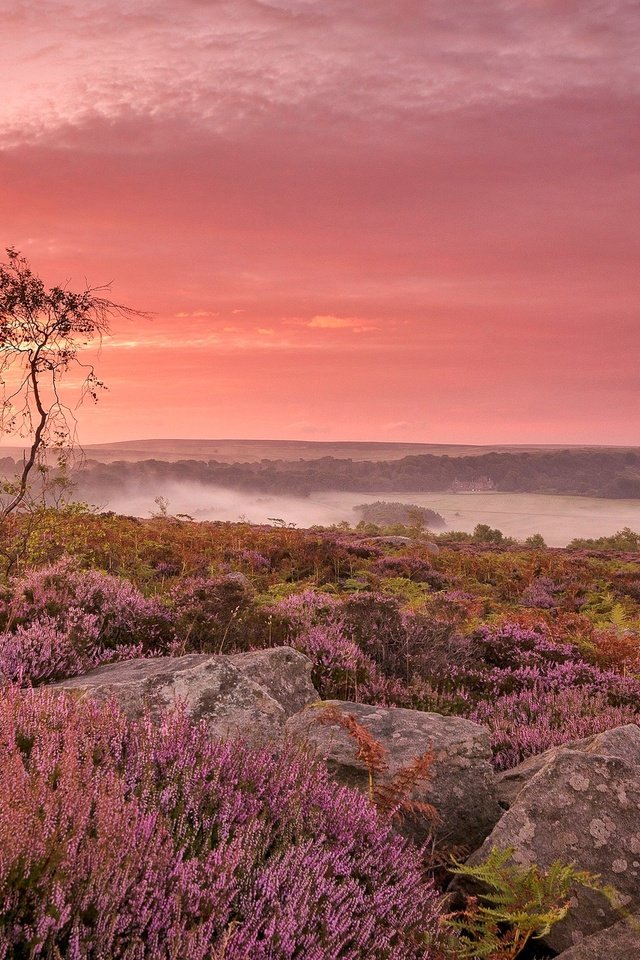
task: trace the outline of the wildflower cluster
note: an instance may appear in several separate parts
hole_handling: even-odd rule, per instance
[[[106,662],[167,652],[176,638],[171,614],[159,600],[146,597],[130,582],[93,570],[81,571],[67,558],[51,566],[30,572],[22,578],[16,579],[0,604],[0,671],[7,680],[23,685],[36,684],[76,675]]]
[[[304,756],[283,750],[259,752],[236,742],[211,742],[204,729],[193,725],[177,712],[160,727],[126,722],[113,706],[79,705],[60,695],[12,689],[0,699],[0,875],[0,958],[23,956],[136,960],[184,957],[201,960],[224,956],[225,960],[309,958],[427,960],[434,956],[423,944],[437,938],[439,901],[432,884],[424,879],[419,852],[397,836],[362,794],[335,785]]]

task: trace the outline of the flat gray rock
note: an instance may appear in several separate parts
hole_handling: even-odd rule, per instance
[[[338,724],[325,725],[317,722],[319,714],[330,705],[350,714],[388,750],[390,776],[425,752],[433,751],[436,756],[429,781],[416,786],[410,799],[431,803],[441,816],[433,831],[441,840],[471,848],[486,837],[502,814],[494,795],[495,775],[490,761],[491,753],[488,732],[482,727],[462,718],[399,708],[388,708],[341,701],[329,701],[307,708],[287,721],[285,729],[294,739],[307,745],[316,756],[324,760],[332,774],[339,782],[367,792],[369,785],[366,766],[356,759],[357,746],[346,730]],[[435,827],[429,820],[407,821],[404,831],[420,841]]]
[[[318,695],[311,682],[311,665],[308,659],[291,648],[283,647],[230,656],[194,654],[177,657],[164,657],[130,660],[102,666],[86,674],[50,685],[50,689],[65,690],[82,699],[89,698],[103,701],[114,698],[129,717],[139,717],[146,711],[158,718],[181,702],[194,720],[206,722],[213,737],[243,736],[254,741],[270,740],[280,735],[287,717],[306,704],[318,700]]]

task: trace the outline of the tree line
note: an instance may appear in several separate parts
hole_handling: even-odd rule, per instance
[[[484,474],[493,480],[496,491],[584,496],[621,499],[640,499],[640,450],[569,449],[556,451],[491,453],[479,456],[457,457],[429,455],[410,456],[394,461],[355,461],[330,457],[307,461],[264,460],[254,463],[228,463],[187,460],[172,462],[149,460],[134,462],[118,461],[106,464],[90,460],[72,474],[76,498],[92,503],[138,488],[160,489],[164,482],[188,482],[249,492],[306,496],[318,491],[441,492],[448,491],[455,480],[471,481]],[[16,467],[9,457],[0,462],[2,473],[9,474]]]

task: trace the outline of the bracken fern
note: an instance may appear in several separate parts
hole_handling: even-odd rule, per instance
[[[452,873],[483,888],[478,895],[468,897],[464,910],[448,916],[446,922],[457,934],[455,945],[459,960],[511,960],[519,956],[531,938],[541,938],[548,934],[553,926],[565,917],[569,909],[573,887],[577,884],[600,890],[597,876],[556,860],[545,870],[535,864],[524,868],[513,863],[513,848],[500,849],[493,848],[487,858],[479,864],[455,864]]]

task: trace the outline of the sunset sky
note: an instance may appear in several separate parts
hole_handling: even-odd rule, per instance
[[[118,320],[98,362],[110,392],[80,415],[83,442],[150,437],[216,437],[385,440],[466,443],[640,443],[640,9],[637,0],[80,0],[0,0],[0,247],[19,247],[46,281],[112,283],[112,298],[152,313],[150,320]]]

